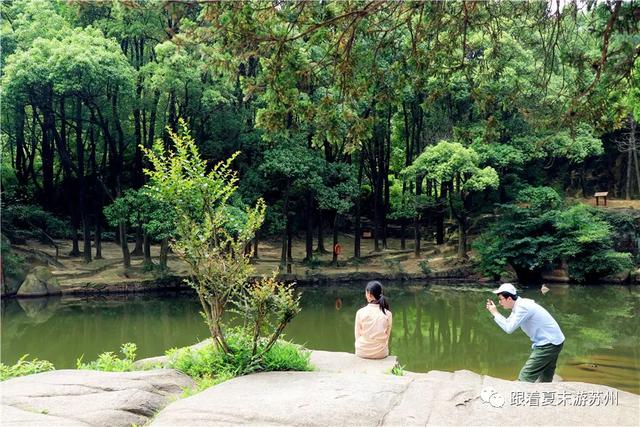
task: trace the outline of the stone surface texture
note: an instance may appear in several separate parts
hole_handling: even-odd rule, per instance
[[[395,360],[372,361],[360,359],[351,354],[314,351],[311,359],[317,370],[313,372],[276,372],[255,374],[234,379],[211,388],[191,397],[172,403],[155,417],[150,426],[225,426],[248,425],[273,426],[320,426],[333,425],[356,426],[470,425],[483,426],[637,426],[640,422],[640,396],[600,385],[572,382],[533,384],[503,380],[466,371],[446,372],[434,371],[424,374],[408,372],[403,376],[384,374],[395,364]],[[589,400],[577,396],[602,396],[598,404],[588,405]],[[543,396],[553,396],[553,403],[543,405]],[[615,396],[615,400],[603,405],[605,396]],[[530,400],[532,395],[538,395],[537,405]],[[518,396],[529,399],[528,403],[520,402]]]
[[[0,383],[0,393],[1,401],[0,414],[2,426],[119,426],[143,425],[158,411],[180,395],[183,387],[191,387],[196,384],[190,378],[175,370],[160,369],[151,371],[123,372],[104,372],[84,370],[58,370],[11,379]]]
[[[193,386],[192,380],[176,371],[167,369],[122,373],[110,373],[91,371],[54,371],[10,380],[2,383],[1,426],[124,426],[147,424],[153,426],[230,426],[245,425],[268,426],[415,426],[419,425],[528,426],[640,426],[640,396],[604,386],[577,382],[561,382],[534,384],[503,380],[466,371],[417,373],[407,372],[402,377],[387,374],[397,361],[392,357],[381,360],[365,360],[348,353],[314,351],[311,356],[316,372],[274,372],[254,374],[230,380],[187,398],[175,400],[182,387]]]

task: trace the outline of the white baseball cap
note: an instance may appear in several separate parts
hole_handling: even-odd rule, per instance
[[[507,292],[513,295],[517,295],[517,291],[513,284],[509,283],[504,283],[496,290],[491,291],[495,294],[498,294],[503,292]]]

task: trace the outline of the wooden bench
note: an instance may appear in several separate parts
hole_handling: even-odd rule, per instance
[[[599,206],[599,198],[603,198],[604,202],[604,206],[607,206],[607,200],[608,192],[595,192],[595,194],[594,196],[596,200],[596,206]]]

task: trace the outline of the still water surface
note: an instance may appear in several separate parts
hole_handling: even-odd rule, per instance
[[[208,332],[200,317],[198,300],[190,293],[173,293],[81,298],[55,298],[24,300],[9,299],[2,302],[1,357],[4,364],[13,364],[24,354],[51,361],[58,368],[75,367],[76,358],[83,354],[85,361],[94,359],[102,351],[116,351],[124,341],[138,344],[138,358],[160,355],[169,348],[190,345],[208,337]],[[386,287],[385,293],[390,298],[394,321],[390,350],[409,371],[424,372],[435,369],[449,371],[465,369],[506,379],[515,379],[530,350],[530,341],[521,330],[509,336],[496,325],[484,307],[486,298],[494,296],[487,289],[474,286],[407,285]],[[566,337],[564,349],[560,356],[557,373],[567,380],[605,384],[640,394],[640,325],[637,317],[640,306],[640,287],[594,286],[552,286],[545,296],[536,289],[525,290],[524,296],[535,299],[557,319]],[[364,305],[363,289],[352,287],[302,287],[302,311],[286,330],[288,339],[313,349],[353,352],[353,323],[356,310]]]

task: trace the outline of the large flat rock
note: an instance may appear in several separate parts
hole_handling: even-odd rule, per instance
[[[509,425],[637,426],[640,421],[640,396],[599,385],[572,382],[533,384],[508,381],[480,375],[467,371],[447,372],[433,371],[426,374],[412,374],[401,377],[374,373],[286,372],[263,373],[237,378],[206,390],[194,396],[172,403],[158,414],[151,426],[226,426],[251,424],[265,426],[317,426],[336,425],[359,426],[466,425],[490,426]]]
[[[187,376],[175,370],[160,369],[151,371],[123,372],[106,372],[83,370],[58,370],[16,378],[2,382],[0,390],[2,426],[122,426],[141,425],[182,392],[183,387],[194,386],[194,382]]]
[[[377,425],[411,382],[409,378],[378,374],[341,374],[321,372],[269,372],[251,375],[234,379],[208,389],[194,396],[175,402],[160,412],[151,425],[156,426],[224,426],[253,424],[263,426],[286,426]]]
[[[341,352],[332,352],[315,350],[311,352],[310,361],[316,371],[324,372],[343,373],[390,373],[391,369],[397,364],[397,360],[395,356],[389,356],[383,359],[373,360],[375,359],[366,359],[360,358],[351,353]]]

